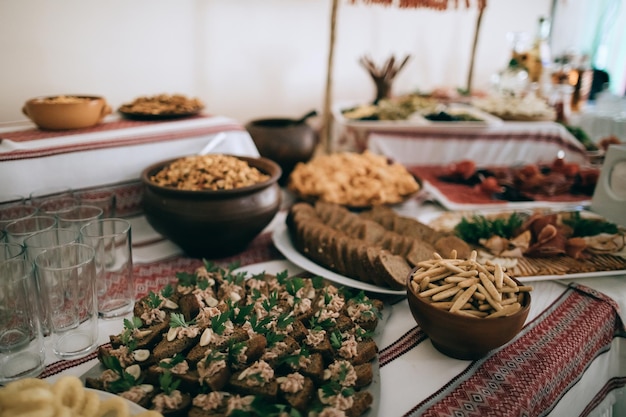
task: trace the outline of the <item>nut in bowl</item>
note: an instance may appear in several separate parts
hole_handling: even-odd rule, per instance
[[[103,97],[97,96],[75,95],[61,95],[55,96],[38,97],[28,100],[22,108],[22,112],[36,124],[40,129],[55,130],[66,130],[92,127],[102,122],[103,119],[112,112],[111,108]]]
[[[144,186],[143,205],[145,216],[154,229],[181,247],[189,256],[210,259],[232,255],[244,249],[272,220],[280,208],[281,192],[277,181],[281,174],[281,168],[270,159],[217,154],[190,156],[158,162],[144,169],[140,178]]]
[[[530,292],[532,287],[523,285],[518,281],[506,274],[506,269],[497,264],[481,264],[476,261],[476,252],[472,252],[470,259],[457,259],[454,255],[447,259],[443,259],[437,254],[430,260],[422,262],[410,273],[407,282],[407,298],[411,312],[417,323],[431,340],[435,348],[446,355],[457,359],[468,360],[478,359],[511,341],[521,330],[527,318],[531,302]]]

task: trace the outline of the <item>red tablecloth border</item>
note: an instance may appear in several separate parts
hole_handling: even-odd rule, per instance
[[[140,121],[125,119],[112,120],[101,123],[92,127],[86,128],[66,130],[46,130],[35,127],[23,130],[19,130],[8,132],[0,133],[0,140],[5,139],[17,142],[24,142],[28,141],[70,136],[74,135],[85,134],[137,127],[158,124],[175,123],[184,120],[200,119],[214,117],[208,114],[203,114],[181,119],[173,119],[157,121]]]

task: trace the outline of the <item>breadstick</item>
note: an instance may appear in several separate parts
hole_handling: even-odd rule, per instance
[[[439,266],[434,268],[428,269],[418,274],[414,274],[412,278],[418,282],[422,279],[426,277],[430,277],[436,275],[437,275],[443,272],[446,272],[446,268],[443,266]]]
[[[466,278],[465,280],[458,283],[459,287],[463,288],[467,288],[479,282],[479,278]]]
[[[499,302],[502,301],[502,295],[496,288],[492,281],[488,278],[486,274],[480,272],[479,275],[480,280],[485,289],[486,289],[493,299]]]
[[[513,303],[515,304],[510,304],[504,307],[500,310],[486,316],[486,318],[495,318],[510,315],[520,310],[521,308],[521,304],[519,303]]]
[[[450,308],[450,312],[454,312],[460,310],[463,305],[469,300],[477,289],[477,284],[474,284],[469,287],[463,291],[462,295],[458,298]]]
[[[449,284],[454,286],[443,291],[439,292],[435,294],[431,297],[433,301],[440,301],[453,296],[461,290],[457,285],[451,284]]]
[[[443,284],[445,285],[438,286],[419,293],[420,298],[421,297],[428,297],[448,289],[453,287],[456,285],[454,284]]]
[[[485,301],[487,301],[493,308],[497,310],[501,310],[503,308],[502,307],[499,302],[494,299],[493,298],[490,294],[488,290],[484,287],[482,283],[481,284],[477,284],[478,286],[477,290],[485,296]]]
[[[451,263],[451,262],[441,262],[442,266],[455,273],[463,273],[467,271]]]
[[[503,273],[504,275],[502,268],[500,264],[495,264],[494,280],[495,287],[500,290],[503,286]]]

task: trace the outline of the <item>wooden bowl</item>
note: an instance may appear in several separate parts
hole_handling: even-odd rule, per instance
[[[100,123],[112,110],[103,97],[95,96],[87,96],[70,95],[66,96],[55,96],[39,97],[28,100],[22,108],[22,112],[36,124],[39,128],[50,130],[65,130],[91,127]]]
[[[415,268],[410,274],[407,280],[407,298],[412,315],[417,323],[431,340],[434,347],[442,353],[453,358],[465,360],[474,360],[485,356],[492,350],[504,345],[513,339],[521,330],[527,318],[530,309],[531,299],[530,293],[525,292],[522,307],[518,312],[512,315],[498,318],[477,318],[465,316],[434,307],[430,304],[429,300],[418,296],[412,289],[410,284]],[[521,285],[516,279],[517,285]]]
[[[275,162],[263,157],[258,158],[237,156],[242,160],[271,177],[267,180],[247,187],[218,191],[207,190],[197,191],[181,190],[156,184],[150,178],[164,167],[179,158],[158,162],[144,169],[141,175],[144,191],[142,204],[146,218],[154,229],[178,245],[191,257],[213,259],[233,255],[241,251],[268,225],[280,208],[281,200],[281,191],[277,182],[282,170]]]

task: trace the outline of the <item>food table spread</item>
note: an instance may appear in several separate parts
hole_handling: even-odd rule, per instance
[[[626,383],[626,362],[623,357],[625,332],[620,312],[626,309],[626,274],[578,279],[530,281],[533,288],[531,310],[524,329],[513,341],[482,359],[474,361],[452,359],[438,352],[413,319],[405,297],[396,293],[369,293],[385,302],[383,322],[377,330],[378,370],[371,387],[375,399],[368,416],[432,415],[600,415],[611,410],[624,410],[624,394]],[[132,224],[134,273],[138,298],[173,282],[177,272],[193,272],[203,260],[186,256],[179,247],[156,232],[141,213],[142,188],[137,179],[139,170],[155,160],[199,152],[214,140],[212,151],[245,155],[257,155],[256,148],[240,125],[226,118],[200,116],[176,121],[149,123],[114,119],[84,134],[42,133],[25,123],[20,130],[12,126],[0,132],[3,138],[0,169],[11,169],[9,177],[17,179],[13,187],[2,192],[21,194],[41,184],[42,178],[26,175],[41,166],[55,173],[54,180],[76,188],[112,189],[117,194],[117,215],[129,218]],[[277,232],[284,229],[286,214],[294,196],[284,189],[282,208],[267,228],[243,251],[227,258],[210,259],[223,266],[237,261],[243,271],[277,273],[288,270],[291,275],[316,273],[296,265],[277,247]],[[64,375],[82,376],[99,363],[95,353],[80,359],[59,362],[47,345],[46,367],[41,377],[53,381]],[[414,198],[394,208],[398,213],[427,222],[442,213],[442,207]],[[72,175],[72,170],[64,167],[68,160],[78,164],[82,158],[101,164],[97,176],[85,180]],[[99,345],[108,345],[110,335],[119,334],[123,326],[121,319],[99,320]],[[127,146],[146,146],[130,153]]]
[[[601,415],[621,401],[623,407],[626,376],[624,325],[618,313],[626,308],[626,275],[572,280],[532,282],[533,287],[531,311],[523,331],[510,343],[477,361],[464,361],[450,358],[437,351],[413,320],[405,298],[380,295],[386,301],[384,323],[378,337],[380,377],[374,381],[375,408],[368,415],[392,416],[409,415]],[[151,228],[143,216],[131,217],[133,227],[134,272],[138,297],[157,290],[173,281],[176,271],[193,272],[203,261],[185,256],[177,246],[163,238]],[[302,269],[286,260],[273,244],[273,233],[284,224],[289,195],[285,194],[284,207],[269,226],[240,254],[215,261],[223,266],[237,260],[243,271],[277,273],[287,270],[292,274],[303,273]],[[53,381],[63,375],[81,376],[97,364],[96,354],[74,361],[57,361],[49,351],[43,377]],[[436,206],[411,200],[397,208],[400,213],[428,221],[442,211]],[[119,320],[101,321],[99,342],[106,345],[110,335],[119,333],[123,323]]]

